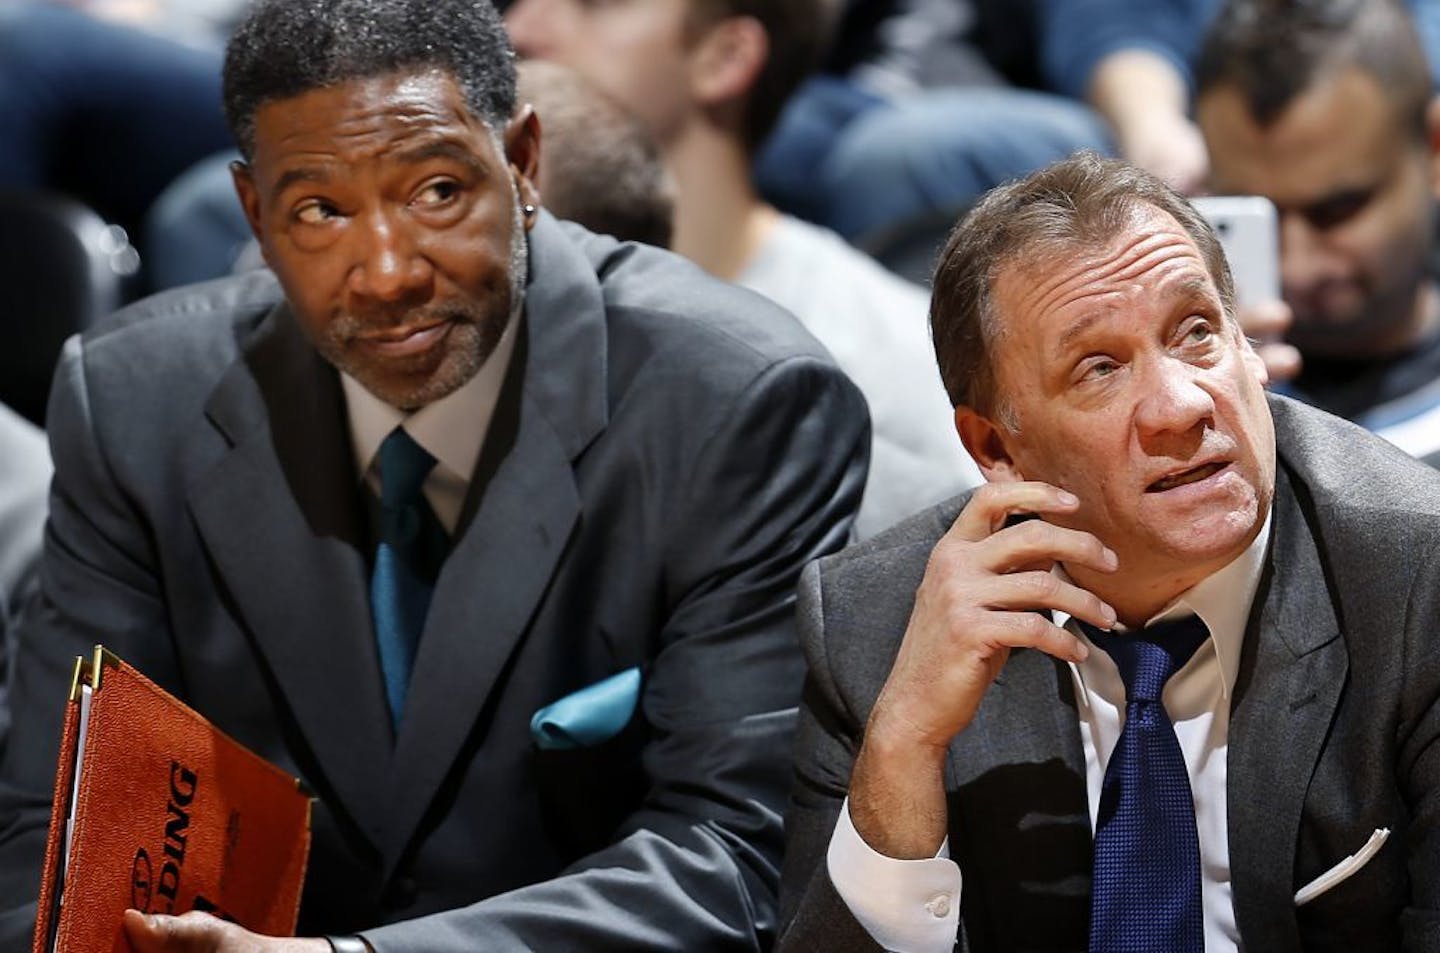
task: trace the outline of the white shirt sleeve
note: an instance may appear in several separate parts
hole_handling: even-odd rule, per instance
[[[947,838],[934,859],[898,860],[875,852],[856,831],[849,814],[848,797],[842,807],[827,852],[827,870],[837,893],[868,934],[885,949],[901,953],[947,953],[953,949],[957,936],[962,875],[957,864],[949,859]]]

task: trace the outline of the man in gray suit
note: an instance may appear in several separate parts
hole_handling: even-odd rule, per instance
[[[935,274],[935,343],[962,439],[985,471],[988,485],[806,571],[801,592],[802,638],[809,664],[782,892],[783,949],[810,949],[984,950],[1082,949],[1103,950],[1440,949],[1440,478],[1361,428],[1263,391],[1264,368],[1237,328],[1228,269],[1209,229],[1185,201],[1142,171],[1083,154],[992,193],[953,234]]]
[[[803,564],[844,544],[862,488],[868,432],[862,398],[792,318],[752,294],[717,283],[668,252],[596,236],[537,210],[538,119],[515,105],[512,54],[495,10],[468,0],[261,0],[231,41],[226,68],[227,111],[246,161],[234,171],[240,198],[272,271],[174,291],[140,304],[66,347],[48,416],[57,469],[39,604],[19,632],[13,703],[18,720],[0,769],[0,947],[17,948],[30,927],[69,660],[99,640],[267,759],[302,777],[318,794],[299,932],[334,939],[264,939],[202,915],[126,919],[136,949],[279,950],[761,949],[774,937],[782,809],[802,667],[793,625],[793,594]]]

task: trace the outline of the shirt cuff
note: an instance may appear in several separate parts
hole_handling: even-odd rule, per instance
[[[875,852],[855,830],[845,799],[827,851],[827,870],[838,894],[866,932],[885,949],[899,953],[950,953],[956,942],[960,906],[961,874],[958,865],[949,859],[947,837],[934,859],[898,860]]]

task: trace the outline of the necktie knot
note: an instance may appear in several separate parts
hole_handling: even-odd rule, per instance
[[[402,427],[396,427],[382,442],[378,453],[381,485],[381,503],[384,508],[393,509],[411,506],[420,501],[423,483],[436,463],[436,459],[422,447]]]
[[[1127,703],[1159,702],[1165,685],[1176,672],[1184,666],[1210,635],[1205,624],[1196,614],[1186,617],[1165,621],[1132,633],[1118,634],[1104,634],[1086,625],[1086,631],[1094,644],[1109,654],[1116,664],[1126,689]]]

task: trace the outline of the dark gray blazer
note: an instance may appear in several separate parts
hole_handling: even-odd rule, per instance
[[[793,623],[793,594],[804,563],[843,544],[862,489],[869,433],[863,399],[791,317],[754,295],[713,281],[671,254],[601,238],[543,217],[533,229],[525,324],[419,647],[404,722],[392,740],[367,605],[369,537],[337,373],[308,346],[268,275],[225,280],[156,297],[66,347],[49,412],[56,471],[39,609],[21,625],[14,683],[15,733],[0,765],[0,906],[0,948],[13,949],[29,926],[35,892],[69,659],[99,640],[270,760],[303,777],[319,794],[300,932],[365,931],[377,950],[568,949],[758,949],[772,938],[790,745],[803,671]],[[635,665],[643,667],[642,714],[610,742],[579,751],[536,751],[528,722],[538,707]]]
[[[1246,637],[1231,709],[1228,758],[1229,848],[1237,923],[1247,950],[1440,950],[1440,530],[1440,475],[1358,428],[1284,398],[1271,398],[1280,462],[1270,549]],[[1092,842],[1072,679],[1065,665],[1035,650],[1016,650],[987,694],[972,725],[952,743],[947,770],[951,849],[963,873],[961,947],[972,951],[1081,950],[1087,937]],[[801,584],[801,631],[810,671],[799,729],[797,779],[790,811],[782,895],[783,948],[793,951],[876,949],[837,895],[825,870],[825,854],[865,721],[895,656],[929,552],[966,502],[957,498],[806,572]],[[1361,846],[1380,827],[1391,828],[1391,839],[1358,874],[1301,908],[1294,906],[1293,893]]]

